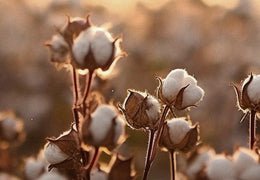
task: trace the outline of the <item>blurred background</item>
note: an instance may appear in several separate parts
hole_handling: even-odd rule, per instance
[[[23,118],[27,135],[26,141],[19,147],[18,154],[23,157],[36,153],[44,146],[46,136],[57,136],[69,127],[72,120],[71,106],[72,102],[71,78],[67,70],[59,68],[49,62],[48,50],[44,46],[44,42],[49,39],[55,32],[55,27],[60,27],[66,23],[66,15],[83,17],[90,13],[94,24],[108,28],[115,36],[123,34],[123,48],[129,55],[117,63],[115,73],[108,78],[98,78],[95,82],[95,88],[104,94],[106,99],[122,103],[127,94],[126,89],[131,88],[142,91],[146,90],[153,95],[158,84],[156,76],[165,77],[171,69],[184,68],[198,80],[198,84],[205,90],[206,94],[198,108],[193,108],[189,113],[193,122],[200,122],[201,142],[213,146],[217,152],[231,152],[236,145],[247,146],[247,122],[239,123],[242,114],[236,106],[235,93],[229,83],[233,82],[238,83],[251,72],[260,74],[260,20],[260,1],[254,0],[133,0],[47,0],[43,1],[33,0],[0,0],[0,110],[14,110],[19,117]],[[142,170],[147,137],[143,132],[133,132],[129,130],[130,136],[123,148],[135,155],[136,168]],[[169,177],[167,154],[161,152],[152,169],[151,176],[155,179]]]

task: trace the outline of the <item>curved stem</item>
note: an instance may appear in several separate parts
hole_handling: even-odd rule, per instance
[[[88,76],[86,79],[86,84],[83,97],[82,102],[83,110],[83,114],[85,117],[86,107],[86,101],[88,97],[89,94],[92,81],[93,73],[94,73],[93,71],[89,71]]]
[[[145,162],[144,174],[143,175],[143,180],[146,180],[147,179],[151,164],[150,158],[152,151],[153,144],[155,132],[154,130],[149,130],[149,136],[147,150]]]
[[[170,159],[170,168],[171,176],[171,180],[175,180],[175,176],[176,172],[175,174],[176,170],[176,155],[174,151],[169,151]]]
[[[249,148],[252,149],[253,149],[255,141],[256,129],[256,120],[255,122],[256,111],[252,110],[251,111],[250,115],[249,128]]]
[[[94,152],[94,154],[92,159],[87,169],[87,179],[90,180],[90,174],[92,169],[95,165],[98,160],[100,154],[99,147],[95,147]]]

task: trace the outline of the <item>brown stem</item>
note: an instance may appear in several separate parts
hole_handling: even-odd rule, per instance
[[[152,163],[156,155],[157,151],[160,138],[162,134],[164,122],[166,118],[168,112],[170,108],[169,106],[165,106],[163,110],[162,116],[161,116],[158,129],[157,131],[153,145],[151,157],[150,159],[151,163]]]
[[[72,109],[73,114],[74,122],[76,126],[77,132],[79,128],[79,117],[77,109],[77,105],[79,97],[78,86],[78,79],[77,75],[76,70],[73,66],[72,69],[72,74],[73,88],[74,100],[73,104]]]
[[[86,107],[86,101],[88,97],[92,81],[93,73],[94,73],[93,71],[89,71],[88,76],[86,79],[87,80],[85,88],[83,97],[82,102],[83,110],[83,114],[85,117]]]
[[[170,159],[170,168],[171,176],[171,180],[175,180],[175,176],[176,172],[175,174],[176,170],[176,155],[174,151],[169,151]]]
[[[94,152],[93,158],[92,159],[87,169],[87,179],[90,180],[90,174],[92,169],[95,165],[98,160],[100,153],[99,147],[95,147]]]
[[[256,120],[255,122],[256,111],[252,110],[251,111],[250,115],[249,128],[249,148],[252,149],[253,149],[255,141],[256,129]]]
[[[155,131],[153,130],[149,130],[149,136],[147,150],[145,162],[144,174],[143,175],[143,180],[146,180],[148,176],[149,171],[151,166],[150,155],[151,157],[153,143],[154,139]]]

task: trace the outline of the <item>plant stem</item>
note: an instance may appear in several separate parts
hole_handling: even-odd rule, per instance
[[[154,130],[149,130],[149,136],[147,150],[145,162],[144,174],[143,175],[143,180],[146,180],[148,176],[148,173],[150,169],[151,163],[150,158],[152,151],[153,144],[155,132]]]
[[[92,81],[93,73],[94,73],[93,71],[89,71],[88,76],[86,79],[87,80],[85,88],[83,97],[82,102],[83,110],[83,114],[85,117],[86,107],[86,101],[88,97]]]
[[[72,67],[72,76],[73,88],[74,100],[73,104],[72,109],[73,114],[74,122],[76,126],[77,132],[79,128],[79,118],[77,109],[77,105],[79,97],[78,88],[78,80],[76,71],[74,67]]]
[[[170,168],[171,176],[171,180],[175,180],[175,176],[176,172],[175,174],[176,170],[176,153],[173,151],[169,151],[170,159]]]
[[[252,110],[251,111],[250,115],[249,128],[249,148],[252,149],[253,149],[255,140],[256,130],[256,120],[255,122],[256,111]]]
[[[160,138],[162,134],[164,122],[165,122],[165,119],[167,115],[168,111],[170,108],[169,106],[165,106],[163,110],[162,116],[161,116],[158,129],[156,133],[155,139],[153,145],[152,152],[150,160],[152,162],[154,159],[156,155],[157,151]]]
[[[100,154],[99,147],[95,147],[94,150],[94,154],[92,159],[87,169],[87,179],[90,180],[90,174],[92,169],[95,165],[98,160]]]

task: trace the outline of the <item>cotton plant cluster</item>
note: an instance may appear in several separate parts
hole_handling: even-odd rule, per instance
[[[241,147],[236,149],[232,155],[220,154],[216,154],[214,150],[210,148],[203,147],[197,150],[196,155],[188,164],[183,173],[185,174],[187,179],[197,179],[220,180],[222,179],[227,180],[255,180],[259,179],[260,175],[260,171],[259,170],[260,166],[259,161],[259,154],[252,150],[247,148]]]

